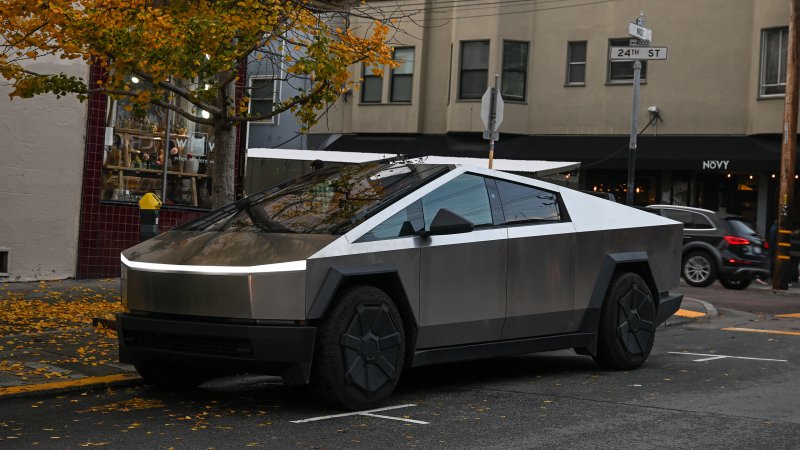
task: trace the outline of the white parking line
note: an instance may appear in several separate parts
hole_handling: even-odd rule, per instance
[[[687,355],[700,356],[704,356],[708,358],[696,359],[692,361],[697,362],[702,362],[720,359],[727,359],[725,358],[737,359],[752,360],[761,361],[784,362],[788,362],[788,360],[778,359],[759,358],[749,357],[745,357],[725,355],[711,354],[705,354],[685,352],[667,352],[670,354]]]
[[[295,423],[297,424],[343,417],[353,416],[357,415],[394,420],[427,425],[429,422],[411,419],[374,414],[372,413],[377,412],[397,409],[418,406],[415,404],[403,404],[405,405],[400,405],[380,408],[369,410],[338,414],[291,421],[291,423]]]

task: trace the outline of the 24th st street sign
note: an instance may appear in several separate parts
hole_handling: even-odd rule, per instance
[[[667,47],[611,47],[610,61],[650,60],[667,60]]]

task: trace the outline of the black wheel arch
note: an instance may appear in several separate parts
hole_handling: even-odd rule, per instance
[[[600,314],[611,283],[619,273],[629,272],[638,274],[646,283],[655,303],[656,311],[658,311],[661,295],[651,269],[647,252],[631,252],[607,254],[602,261],[600,270],[596,279],[588,307],[581,323],[581,331],[596,333],[599,326]],[[597,349],[597,339],[595,338],[587,348],[581,350],[595,356]]]
[[[337,293],[350,286],[359,285],[368,285],[383,290],[392,300],[400,313],[406,338],[405,367],[411,367],[411,363],[416,346],[418,323],[413,313],[407,293],[399,275],[397,268],[389,265],[381,265],[377,266],[343,268],[333,267],[329,269],[320,288],[315,296],[307,316],[309,323],[313,325],[317,324],[323,320],[335,301]]]

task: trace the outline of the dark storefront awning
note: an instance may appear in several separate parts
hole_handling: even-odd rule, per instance
[[[648,135],[639,137],[636,166],[640,170],[671,170],[778,171],[780,164],[780,135],[721,136],[686,136]],[[539,160],[579,161],[585,169],[627,170],[628,136],[600,136],[548,135],[532,136],[503,134],[495,147],[495,158]],[[414,156],[425,155],[472,157],[487,157],[489,144],[477,133],[451,133],[442,135],[376,134],[345,135],[328,146],[328,150],[367,152],[391,152]]]

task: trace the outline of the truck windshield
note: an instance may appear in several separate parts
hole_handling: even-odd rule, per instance
[[[253,195],[201,217],[175,229],[175,231],[210,231],[327,234],[344,234],[370,216],[428,181],[449,170],[450,166],[440,165],[367,163],[358,165],[345,165],[329,167]]]

